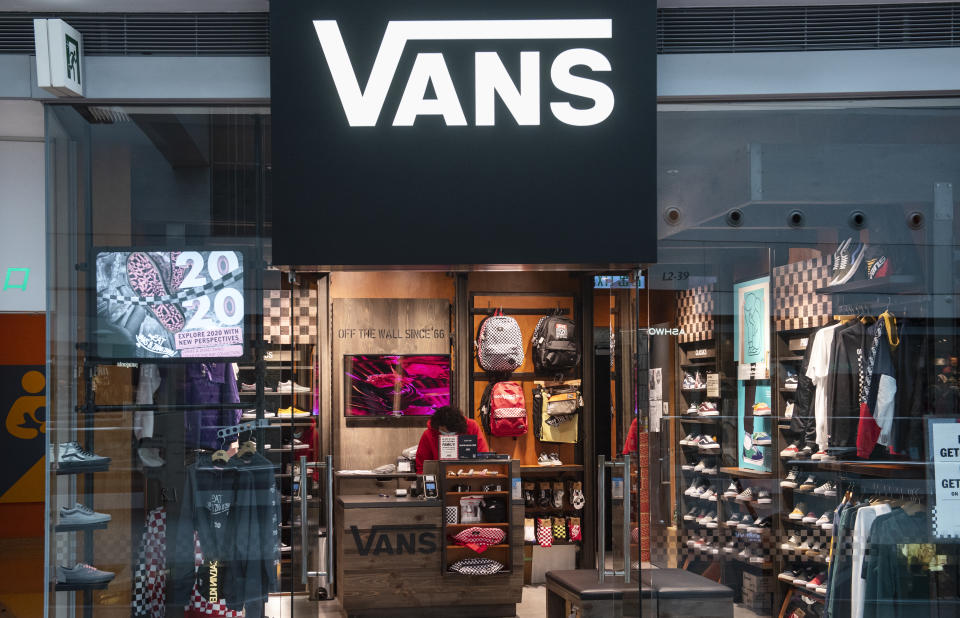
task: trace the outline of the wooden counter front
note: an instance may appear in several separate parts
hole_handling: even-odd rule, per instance
[[[344,612],[349,616],[379,616],[428,618],[434,616],[465,618],[484,616],[515,616],[515,604],[521,602],[523,579],[522,568],[498,575],[444,577],[442,571],[442,516],[442,501],[413,498],[382,498],[376,495],[344,495],[337,499],[335,519],[339,533],[337,540],[337,596]],[[514,547],[516,564],[522,564],[522,542]],[[522,518],[522,506],[513,505],[515,516]]]

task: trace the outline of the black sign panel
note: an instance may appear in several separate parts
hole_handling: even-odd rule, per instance
[[[480,1],[286,0],[271,3],[272,57],[273,262],[280,264],[358,265],[537,264],[618,264],[652,261],[656,258],[655,121],[655,2],[599,0],[486,0]]]

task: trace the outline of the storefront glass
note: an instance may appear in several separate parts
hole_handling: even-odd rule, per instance
[[[649,269],[650,439],[652,562],[691,571],[730,587],[739,615],[788,616],[954,615],[958,606],[954,527],[959,521],[951,484],[958,413],[957,358],[957,196],[960,152],[959,111],[947,101],[872,101],[776,104],[665,105],[658,115],[659,260]]]
[[[48,605],[51,615],[172,615],[193,610],[254,616],[289,606],[313,616],[340,607],[353,613],[480,607],[489,615],[505,615],[540,595],[543,612],[575,610],[577,585],[603,603],[608,616],[638,616],[637,586],[643,585],[643,614],[833,616],[957,612],[957,582],[951,462],[958,457],[956,198],[960,136],[953,102],[876,101],[864,103],[662,106],[659,115],[659,263],[619,271],[476,266],[454,270],[334,270],[272,263],[270,125],[266,109],[47,106],[49,302],[48,419],[48,476]],[[438,494],[417,473],[416,453],[431,411],[449,403],[476,423],[477,441],[507,459],[435,461],[441,450],[422,463]],[[502,327],[524,358],[478,344],[485,325]],[[479,552],[459,533],[485,529]],[[546,574],[580,570],[562,586]],[[522,396],[521,416],[502,404]],[[547,339],[562,353],[545,360]]]

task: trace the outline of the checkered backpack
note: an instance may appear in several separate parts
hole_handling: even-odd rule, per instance
[[[478,362],[481,368],[489,372],[508,373],[514,371],[524,363],[524,343],[522,333],[518,323],[513,317],[504,316],[500,310],[496,310],[494,314],[482,320],[479,326],[476,344]]]

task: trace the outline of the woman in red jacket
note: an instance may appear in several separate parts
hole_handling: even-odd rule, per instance
[[[478,424],[471,419],[467,419],[458,408],[451,406],[443,406],[435,411],[420,439],[416,455],[416,470],[418,474],[422,474],[424,461],[439,459],[439,438],[441,434],[448,435],[477,435],[477,452],[485,452],[489,450],[483,435]]]

